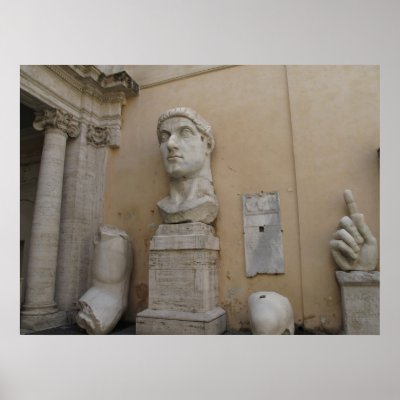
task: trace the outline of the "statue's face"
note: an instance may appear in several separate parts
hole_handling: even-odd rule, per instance
[[[198,131],[196,127],[192,121],[184,117],[172,117],[162,122],[160,129],[160,148],[166,172],[170,176],[174,178],[179,178],[184,177],[188,178],[196,176],[203,166],[207,157],[210,152],[207,137]]]

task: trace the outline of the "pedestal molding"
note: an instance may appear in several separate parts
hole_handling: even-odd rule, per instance
[[[345,286],[379,286],[380,282],[380,271],[369,271],[371,272],[363,271],[352,271],[348,272],[342,271],[336,271],[336,277],[340,285]]]
[[[221,307],[217,307],[212,310],[205,312],[196,312],[196,313],[180,311],[160,310],[147,309],[137,314],[137,317],[144,318],[159,318],[171,320],[185,321],[202,322],[212,322],[226,313]]]

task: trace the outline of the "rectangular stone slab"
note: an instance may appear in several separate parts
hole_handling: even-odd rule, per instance
[[[198,312],[205,312],[215,307],[218,302],[218,290],[217,283],[218,279],[215,265],[188,265],[186,269],[181,266],[176,267],[173,265],[159,265],[151,267],[149,271],[149,307],[152,309],[157,309]]]
[[[279,196],[278,192],[272,192],[266,193],[262,192],[257,194],[247,194],[242,196],[243,208],[244,240],[245,249],[246,277],[252,277],[258,274],[280,274],[284,273],[284,264],[282,234],[280,215],[280,211]]]
[[[215,335],[224,333],[226,329],[226,312],[221,308],[218,307],[205,313],[176,312],[161,310],[155,310],[147,309],[138,314],[136,318],[136,334],[145,334],[149,335],[153,334],[160,335],[166,334],[187,335]]]

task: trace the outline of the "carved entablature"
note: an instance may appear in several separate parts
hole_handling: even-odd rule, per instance
[[[87,135],[87,143],[96,147],[102,147],[106,146],[110,144],[110,127],[96,127],[92,125],[91,124],[88,128]]]
[[[59,109],[52,110],[45,110],[39,111],[35,113],[35,119],[33,123],[33,127],[37,130],[40,131],[44,130],[48,128],[56,128],[66,133],[69,137],[74,138],[78,136],[80,131],[78,123],[74,121],[72,115],[63,111]]]
[[[118,148],[119,144],[120,128],[115,126],[110,126],[100,127],[89,124],[87,134],[87,143],[97,148],[102,147],[108,146],[112,148]]]

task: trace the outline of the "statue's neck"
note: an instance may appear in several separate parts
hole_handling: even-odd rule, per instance
[[[177,178],[170,177],[170,188],[169,195],[158,202],[158,207],[162,216],[164,223],[180,223],[190,221],[198,221],[206,223],[210,223],[215,219],[218,209],[218,203],[215,195],[210,168],[209,164],[194,176],[188,176]]]
[[[195,177],[187,178],[170,178],[170,191],[169,196],[172,202],[180,204],[181,202],[192,201],[213,193],[213,188],[211,180],[206,177],[200,176]]]
[[[208,195],[213,196],[214,194],[210,164],[209,160],[206,161],[200,171],[197,171],[196,175],[192,176],[187,176],[176,178],[170,176],[170,191],[169,196],[171,201],[177,204],[180,204],[187,201],[195,201],[198,199]]]

